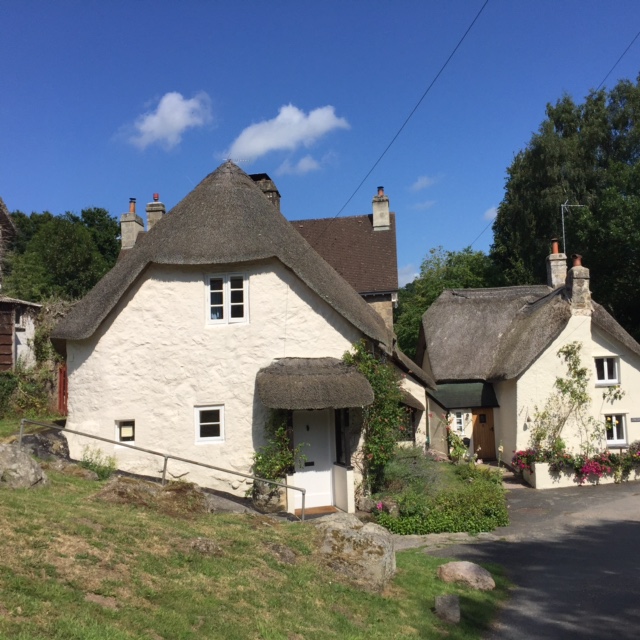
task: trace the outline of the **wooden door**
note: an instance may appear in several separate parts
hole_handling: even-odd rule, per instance
[[[14,363],[13,353],[14,347],[14,339],[13,334],[14,330],[13,313],[13,309],[8,309],[2,308],[0,311],[0,370],[12,370]]]
[[[478,453],[478,458],[485,460],[496,460],[495,434],[494,429],[493,410],[491,407],[472,410],[473,422],[473,441],[474,453]]]

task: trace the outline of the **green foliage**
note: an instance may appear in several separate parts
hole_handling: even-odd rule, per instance
[[[270,413],[265,429],[267,444],[256,451],[253,456],[253,472],[256,476],[269,480],[279,481],[288,474],[293,473],[294,469],[303,465],[306,458],[303,453],[304,443],[294,448],[287,425],[287,412],[274,410]],[[256,497],[257,492],[264,488],[255,484],[247,493]],[[266,488],[267,493],[278,493],[279,489],[272,486]]]
[[[354,345],[353,352],[344,353],[343,360],[348,364],[354,366],[367,378],[374,392],[374,402],[363,410],[363,481],[370,492],[375,492],[381,486],[385,465],[392,459],[400,433],[400,427],[404,425],[405,417],[401,402],[402,398],[397,374],[394,368],[367,350],[366,343],[362,341]]]
[[[29,218],[19,211],[11,215],[18,229],[18,236],[6,260],[7,275],[4,287],[10,295],[28,300],[41,301],[51,296],[57,296],[68,299],[75,299],[84,296],[112,266],[117,258],[119,229],[118,224],[104,209],[85,209],[80,217],[69,213],[62,216],[53,216],[46,212],[42,214],[33,213]]]
[[[432,248],[421,265],[420,274],[417,278],[399,291],[397,308],[395,312],[394,325],[400,347],[410,358],[415,355],[422,315],[443,291],[450,288],[481,288],[498,284],[498,276],[489,257],[481,251],[473,251],[470,246],[460,251],[446,251],[441,247]]]
[[[560,204],[585,205],[570,209],[565,216],[566,243],[565,253],[580,253],[595,276],[590,283],[595,298],[606,307],[636,339],[640,339],[640,300],[636,294],[637,283],[640,278],[640,262],[629,257],[635,256],[640,242],[640,80],[634,83],[624,79],[610,91],[592,91],[580,105],[565,95],[553,105],[547,104],[546,118],[525,149],[517,154],[508,170],[504,197],[493,226],[494,240],[490,255],[497,268],[502,271],[509,285],[546,282],[546,257],[551,237],[562,237]]]
[[[490,531],[500,526],[506,526],[509,522],[503,488],[492,481],[479,478],[468,484],[443,492],[431,500],[427,501],[421,512],[407,512],[395,517],[383,511],[379,512],[376,517],[376,522],[394,533],[405,535],[423,535],[431,533],[454,532],[478,533],[484,531]]]
[[[8,413],[14,416],[23,417],[36,417],[50,413],[52,400],[52,396],[55,385],[55,371],[53,367],[45,365],[26,368],[19,362],[15,368],[13,374],[17,383],[9,400]]]
[[[449,427],[447,427],[447,439],[449,447],[449,454],[452,460],[457,463],[461,462],[468,453],[468,448],[464,443],[460,435],[454,431]]]
[[[18,385],[18,377],[11,371],[0,372],[0,418],[4,418],[9,412],[11,403],[11,399]]]
[[[101,449],[84,446],[82,458],[78,465],[95,472],[100,480],[105,480],[111,477],[117,468],[115,457],[105,455]]]
[[[425,457],[422,447],[412,447],[398,446],[393,457],[384,468],[383,479],[383,490],[394,492],[399,491],[408,486],[416,487],[422,494],[431,491],[439,486],[440,482],[435,460]]]

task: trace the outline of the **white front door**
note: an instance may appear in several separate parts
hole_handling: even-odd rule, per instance
[[[304,443],[301,452],[306,458],[304,466],[296,469],[293,478],[294,484],[306,490],[305,508],[333,505],[331,435],[331,414],[329,410],[320,410],[316,411],[293,411],[293,433],[294,447]],[[295,492],[295,508],[301,508],[302,496],[300,492]]]

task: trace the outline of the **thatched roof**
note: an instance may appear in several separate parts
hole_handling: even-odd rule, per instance
[[[515,378],[525,371],[564,329],[571,315],[571,307],[563,288],[555,289],[542,285],[532,286],[453,290],[444,291],[423,316],[422,326],[426,347],[425,367],[430,366],[438,383],[466,381],[496,381]],[[640,356],[640,346],[615,320],[603,307],[593,302],[592,321]]]
[[[258,395],[265,406],[271,408],[295,410],[360,407],[370,405],[374,399],[373,391],[368,381],[360,372],[337,359],[328,358],[283,358],[275,361],[269,366],[260,370],[257,375],[256,380]]]
[[[401,403],[418,410],[422,411],[426,410],[424,404],[414,397],[410,392],[405,389],[400,389],[401,394],[402,398]]]
[[[90,337],[149,264],[192,265],[239,264],[277,258],[341,315],[370,338],[391,350],[392,337],[383,320],[328,263],[321,258],[269,201],[249,176],[231,162],[226,162],[208,176],[147,233],[136,244],[71,312],[55,329],[52,338],[60,340],[78,340]]]
[[[396,365],[402,370],[422,384],[427,388],[432,389],[436,389],[436,383],[430,370],[431,369],[424,369],[418,365],[396,346],[393,351],[393,358]]]

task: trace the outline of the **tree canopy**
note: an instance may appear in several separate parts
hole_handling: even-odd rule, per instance
[[[399,291],[394,326],[400,347],[409,357],[414,357],[417,345],[422,315],[443,291],[450,288],[482,288],[496,285],[498,276],[489,257],[481,251],[473,251],[470,246],[460,251],[445,251],[441,246],[431,249],[422,264],[418,277]]]
[[[556,237],[562,241],[561,204],[581,205],[567,209],[565,216],[566,247],[562,248],[566,254],[579,253],[591,271],[591,288],[595,299],[606,307],[635,338],[640,340],[640,298],[637,294],[640,280],[640,114],[640,76],[636,82],[621,81],[610,91],[592,91],[582,104],[576,104],[570,96],[564,96],[554,105],[547,105],[546,118],[525,149],[517,154],[508,170],[504,197],[493,226],[494,240],[489,256],[510,285],[545,282],[546,258],[550,239]]]
[[[119,224],[105,209],[91,208],[82,211],[80,216],[70,213],[55,217],[48,212],[33,213],[29,216],[19,211],[11,214],[18,232],[7,258],[7,274],[2,290],[12,296],[37,302],[52,296],[73,299],[84,296],[115,263],[119,249]]]

